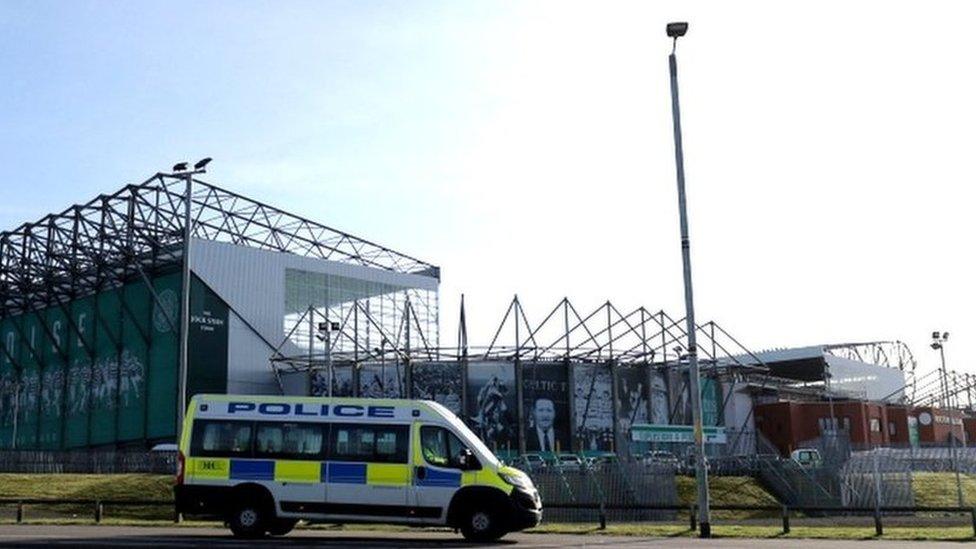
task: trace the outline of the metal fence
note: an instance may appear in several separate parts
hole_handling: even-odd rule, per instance
[[[136,473],[175,474],[176,468],[176,451],[163,451],[85,450],[54,451],[40,450],[0,450],[0,472],[32,474],[45,473],[90,473],[103,474]]]
[[[594,521],[601,510],[613,521],[663,520],[673,518],[674,512],[668,509],[650,509],[646,507],[678,505],[678,499],[674,468],[666,465],[615,461],[585,466],[566,466],[552,465],[527,471],[540,493],[541,498],[547,508],[547,520],[562,522]]]

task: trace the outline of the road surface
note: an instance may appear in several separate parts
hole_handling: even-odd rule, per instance
[[[716,547],[734,549],[781,549],[785,546],[815,549],[839,549],[853,547],[861,549],[911,549],[958,548],[958,543],[936,542],[859,541],[750,539],[721,539],[703,540],[685,537],[667,538],[626,537],[597,535],[513,534],[494,544],[480,545],[466,543],[460,537],[450,533],[423,531],[397,532],[361,532],[317,530],[297,530],[285,537],[248,541],[233,539],[226,529],[187,527],[145,527],[58,525],[0,525],[0,546],[16,547],[128,547],[176,548],[199,547],[217,548],[272,547],[294,548],[315,547],[354,547],[358,549],[387,548],[420,549],[430,547],[442,548],[507,547],[514,549],[532,548],[611,547],[615,549],[650,548]]]

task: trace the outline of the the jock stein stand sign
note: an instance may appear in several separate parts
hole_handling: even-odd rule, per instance
[[[634,424],[631,428],[631,437],[634,442],[666,443],[694,443],[694,428],[690,425],[644,424]],[[725,444],[727,441],[724,427],[705,426],[702,431],[705,444]]]

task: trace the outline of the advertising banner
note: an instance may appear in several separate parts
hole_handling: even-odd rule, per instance
[[[527,452],[550,454],[571,451],[569,401],[569,389],[567,365],[563,363],[530,363],[523,366],[522,383],[523,387],[524,433]]]
[[[613,404],[611,374],[608,365],[580,364],[574,367],[574,376],[575,380],[574,395],[575,434],[579,449],[584,452],[601,451],[614,451]]]
[[[471,362],[468,368],[467,390],[468,396],[467,411],[467,421],[476,434],[495,452],[501,454],[518,451],[516,383],[514,365],[510,362]]]
[[[461,363],[454,361],[449,362],[420,362],[412,364],[412,394],[415,399],[433,400],[443,405],[454,413],[459,416],[463,413],[462,406],[462,376]]]

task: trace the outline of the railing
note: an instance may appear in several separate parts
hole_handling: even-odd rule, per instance
[[[59,499],[37,498],[1,498],[0,505],[16,505],[16,523],[23,523],[26,518],[26,506],[31,505],[56,506],[77,506],[90,508],[94,522],[100,523],[105,516],[104,511],[105,506],[116,507],[144,507],[167,506],[174,509],[173,516],[174,522],[181,522],[181,517],[175,513],[175,505],[173,500],[127,500],[95,499]]]
[[[884,515],[899,515],[922,513],[951,513],[969,515],[974,537],[976,537],[976,507],[904,506],[880,507],[856,507],[776,505],[710,505],[710,511],[765,512],[778,514],[782,525],[782,534],[789,534],[791,530],[791,519],[795,513],[803,513],[821,516],[872,516],[876,536],[882,536],[884,531],[883,519]],[[635,511],[658,511],[687,512],[690,530],[695,531],[697,527],[698,508],[696,504],[687,506],[679,505],[604,505],[597,507],[584,505],[562,504],[548,505],[544,503],[545,509],[569,509],[595,511],[599,513],[598,520],[601,530],[606,528],[608,511],[622,510]]]

